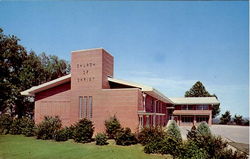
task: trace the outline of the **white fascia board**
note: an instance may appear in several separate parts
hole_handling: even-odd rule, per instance
[[[130,82],[123,80],[112,78],[108,77],[108,81],[116,83],[125,85],[134,87],[139,88],[143,91],[151,91],[154,89],[152,87],[140,84],[134,82]]]
[[[214,97],[182,97],[180,98],[170,98],[174,103],[175,105],[186,104],[211,104],[216,105],[221,103],[216,99],[218,98]]]
[[[161,100],[166,103],[173,103],[172,101],[160,92],[152,87],[140,84],[134,82],[130,82],[123,80],[112,78],[108,77],[108,81],[121,84],[134,87],[139,88],[144,92],[152,96],[157,99]]]
[[[71,74],[68,75],[64,76],[63,76],[54,80],[47,82],[37,86],[33,86],[33,87],[24,91],[20,92],[22,94],[20,95],[30,96],[34,96],[34,94],[50,88],[54,87],[69,81],[71,80]]]

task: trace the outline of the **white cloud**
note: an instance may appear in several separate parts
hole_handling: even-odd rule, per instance
[[[157,89],[169,97],[180,97],[184,96],[185,92],[185,91],[189,90],[192,86],[197,80],[194,79],[192,80],[181,79],[180,77],[168,77],[164,78],[160,77],[160,75],[150,72],[134,71],[130,72],[124,72],[120,78],[123,79],[151,86]],[[223,114],[226,110],[230,110],[232,114],[236,114],[234,113],[245,115],[243,116],[248,116],[248,85],[236,84],[231,85],[227,84],[206,84],[205,86],[209,93],[213,94],[213,93],[217,95],[221,103],[221,111]],[[206,82],[209,83],[209,80]]]

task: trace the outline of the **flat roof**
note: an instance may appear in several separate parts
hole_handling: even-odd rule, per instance
[[[174,104],[178,105],[183,104],[213,104],[215,105],[220,104],[220,103],[216,97],[182,97],[178,98],[168,98],[174,102]]]

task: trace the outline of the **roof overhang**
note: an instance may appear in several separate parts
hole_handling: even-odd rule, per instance
[[[220,103],[216,97],[184,97],[180,98],[170,98],[174,103],[176,105],[192,105],[203,104],[216,105],[220,104]]]
[[[151,96],[166,103],[170,103],[173,104],[173,102],[168,98],[157,90],[152,87],[140,84],[133,82],[126,81],[124,80],[117,79],[109,77],[108,76],[108,81],[111,82],[112,82],[120,84],[129,86],[134,87],[141,89],[141,91],[142,91]]]
[[[71,74],[68,75],[64,76],[63,76],[54,80],[44,83],[38,86],[34,86],[29,89],[26,90],[21,92],[21,95],[30,96],[34,96],[36,92],[37,93],[48,89],[62,84],[70,81],[71,79]]]

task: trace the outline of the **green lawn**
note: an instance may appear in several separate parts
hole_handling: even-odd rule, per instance
[[[109,143],[111,144],[104,146],[98,146],[93,143],[84,144],[76,143],[71,140],[64,142],[57,142],[49,140],[38,140],[33,137],[25,137],[21,135],[0,135],[0,159],[47,159],[51,158],[56,159],[112,159],[161,159],[166,158],[170,159],[170,156],[154,155],[149,155],[144,153],[142,145],[124,146],[119,146],[115,145],[114,141],[110,140]]]

